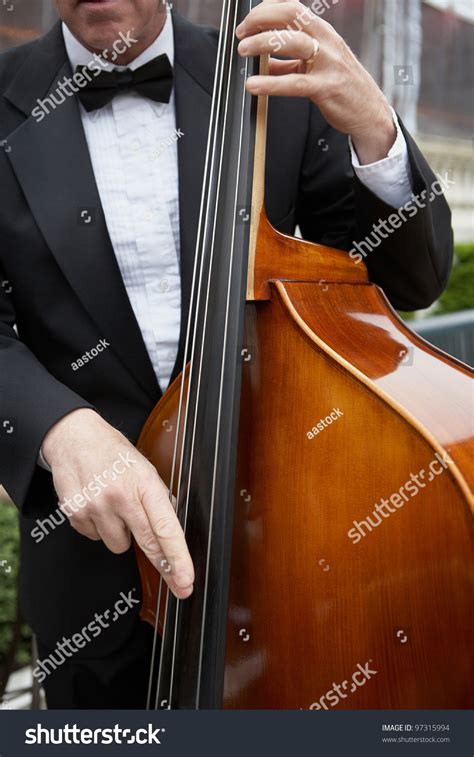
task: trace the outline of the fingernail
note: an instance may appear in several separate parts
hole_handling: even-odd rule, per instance
[[[176,590],[173,592],[177,599],[185,600],[191,596],[193,592],[193,587],[191,586],[185,589],[179,589],[179,597],[177,592],[178,590]]]
[[[238,47],[238,51],[241,55],[245,55],[248,51],[248,44],[245,42],[241,42]]]
[[[236,28],[236,34],[237,38],[241,39],[244,35],[244,28],[242,24]]]
[[[190,574],[185,572],[181,572],[173,576],[174,581],[178,587],[183,589],[189,587],[193,584],[194,580],[193,576]]]

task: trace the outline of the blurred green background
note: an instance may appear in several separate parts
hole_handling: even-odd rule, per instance
[[[10,501],[0,501],[0,702],[2,698],[9,674],[12,670],[27,664],[31,656],[31,633],[26,625],[22,623],[18,605],[19,544],[17,511]]]
[[[433,309],[432,315],[441,315],[474,309],[474,243],[456,244],[455,251],[455,257],[454,264],[448,287],[439,299]],[[399,313],[406,320],[415,320],[418,313]]]

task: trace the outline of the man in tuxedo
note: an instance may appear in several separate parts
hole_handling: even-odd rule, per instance
[[[43,38],[0,55],[0,232],[0,479],[21,512],[23,609],[38,639],[41,663],[34,674],[45,684],[49,708],[123,708],[144,706],[152,631],[138,619],[140,582],[130,541],[132,534],[158,571],[172,561],[173,571],[164,575],[174,594],[185,599],[193,591],[193,565],[165,488],[154,468],[133,446],[148,415],[182,365],[218,35],[217,31],[193,26],[158,0],[55,0],[61,21]],[[297,2],[274,1],[256,7],[237,30],[241,56],[278,52],[288,60],[272,60],[269,75],[248,80],[249,92],[270,94],[266,199],[268,217],[279,230],[292,234],[298,224],[306,239],[363,254],[372,281],[380,285],[396,308],[425,308],[439,296],[448,279],[452,257],[450,214],[444,199],[429,191],[437,179],[373,81],[331,26]],[[399,227],[389,233],[385,223],[397,208],[405,208]],[[114,623],[111,618],[117,602],[123,603]]]

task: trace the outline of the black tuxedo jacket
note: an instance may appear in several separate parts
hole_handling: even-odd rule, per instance
[[[43,38],[0,55],[0,251],[0,480],[20,509],[23,557],[23,605],[27,618],[45,645],[54,646],[61,635],[74,633],[117,598],[121,591],[140,586],[132,553],[114,557],[103,545],[79,536],[66,522],[37,545],[30,534],[35,518],[46,516],[58,506],[50,475],[36,465],[38,451],[45,434],[54,423],[73,409],[92,406],[133,441],[161,393],[113,253],[94,177],[76,98],[70,97],[39,124],[31,114],[38,100],[57,88],[58,80],[71,73],[59,24]],[[270,104],[266,188],[268,217],[278,229],[292,234],[298,223],[305,238],[348,250],[372,231],[372,224],[394,212],[359,183],[353,175],[346,136],[332,130],[309,100],[273,99]],[[182,332],[186,322],[218,36],[215,30],[198,28],[175,14],[175,81],[177,125],[185,135],[178,143],[181,223]],[[382,287],[396,308],[411,309],[427,306],[440,294],[449,276],[452,256],[452,235],[448,208],[442,196],[406,223],[367,259],[371,279]],[[411,137],[407,135],[415,194],[425,190],[436,179]],[[96,654],[125,642],[134,616],[131,612],[86,650],[84,654]],[[70,364],[103,339],[111,345],[97,360],[74,372]],[[84,209],[93,219],[88,225],[83,222]],[[182,340],[177,366],[182,362]]]

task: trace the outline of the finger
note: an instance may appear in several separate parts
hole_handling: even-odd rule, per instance
[[[107,518],[94,519],[95,526],[102,540],[109,550],[115,554],[122,554],[130,548],[131,542],[131,537],[130,532],[123,520],[114,515],[112,511],[108,511]]]
[[[86,537],[94,541],[100,541],[101,538],[92,520],[88,519],[79,519],[76,521],[72,516],[69,520],[72,526],[77,532]]]
[[[166,557],[154,534],[147,516],[141,506],[134,509],[127,518],[127,523],[137,544],[153,566],[161,575],[177,598],[183,599],[187,598],[192,592],[192,586],[182,587],[178,586],[174,578],[175,566]]]
[[[303,74],[289,74],[278,76],[265,76],[259,75],[251,77],[247,80],[246,87],[251,94],[258,95],[314,98],[316,92],[316,88],[314,82],[314,77]]]
[[[241,24],[236,28],[236,34],[239,40],[263,31],[279,29],[304,29],[308,34],[313,35],[317,33],[325,34],[330,25],[318,18],[310,9],[298,2],[283,2],[273,0],[263,3],[253,8]]]
[[[173,574],[174,572],[174,568],[165,557],[163,552],[161,550],[158,560],[158,569],[162,577],[175,596],[179,599],[185,599],[191,595],[193,591],[193,583],[184,588],[180,587],[176,582]]]
[[[296,74],[300,73],[305,74],[305,64],[300,60],[279,60],[271,58],[269,62],[269,73],[273,76],[281,76],[294,73]]]
[[[157,485],[148,486],[142,495],[142,504],[147,516],[154,534],[167,560],[173,567],[173,580],[180,589],[189,589],[194,584],[194,568],[181,526],[169,498],[168,492],[161,481],[157,479]]]
[[[281,40],[274,31],[260,33],[247,38],[240,42],[238,48],[239,54],[244,57],[259,56],[267,54],[276,54],[295,59],[307,60],[314,54],[315,48],[315,38],[302,31],[291,32],[287,31]]]

